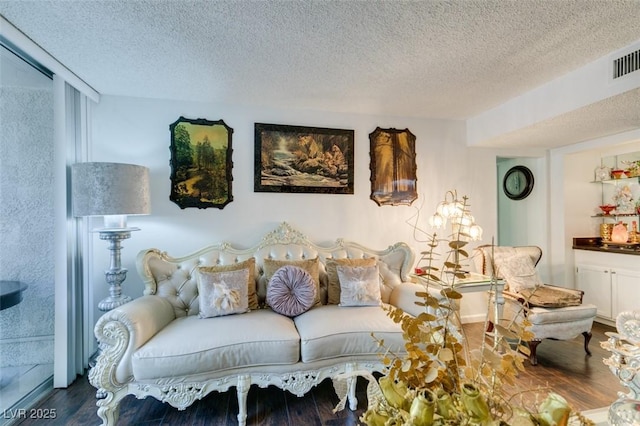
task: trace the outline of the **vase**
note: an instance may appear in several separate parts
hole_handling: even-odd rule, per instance
[[[538,421],[541,426],[567,426],[571,412],[571,409],[565,399],[559,395],[554,393],[549,393],[547,397],[540,405],[538,415],[536,416]]]
[[[462,402],[465,409],[470,416],[475,420],[482,423],[490,420],[489,408],[484,398],[476,386],[470,383],[464,383],[462,389]]]
[[[387,376],[379,378],[379,385],[384,396],[387,401],[392,407],[408,411],[410,407],[409,401],[406,397],[407,391],[407,387],[405,383],[401,382],[396,382]]]
[[[411,407],[409,412],[411,421],[414,426],[430,426],[433,422],[436,403],[436,396],[431,390],[423,390],[418,393],[412,402]]]
[[[436,409],[437,413],[442,417],[447,420],[452,419],[456,417],[456,410],[451,397],[447,392],[441,391],[437,396]]]

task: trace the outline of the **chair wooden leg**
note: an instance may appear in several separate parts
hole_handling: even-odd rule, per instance
[[[581,334],[584,336],[584,348],[586,353],[590,356],[591,354],[591,352],[588,347],[590,341],[592,336],[592,333],[586,331]]]
[[[530,354],[529,358],[531,365],[535,366],[538,362],[536,354],[536,350],[541,341],[539,340],[532,340],[534,341],[529,341],[528,344],[530,350]]]

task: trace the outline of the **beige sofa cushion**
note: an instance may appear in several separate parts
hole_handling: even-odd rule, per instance
[[[208,372],[263,365],[294,364],[299,360],[300,347],[299,336],[292,320],[269,310],[256,310],[244,314],[201,319],[196,316],[189,316],[175,319],[133,354],[132,361],[133,374],[136,380],[179,377]]]
[[[335,305],[324,305],[312,309],[298,316],[294,320],[301,338],[301,361],[310,362],[334,358],[357,356],[374,356],[383,352],[371,335],[372,331],[377,339],[384,339],[385,345],[389,346],[393,351],[404,353],[404,342],[400,325],[393,322],[387,315],[381,306],[342,307]]]

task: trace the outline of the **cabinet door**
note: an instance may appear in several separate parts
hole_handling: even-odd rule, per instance
[[[620,312],[640,309],[640,297],[636,294],[640,288],[640,272],[621,269],[616,269],[611,271],[613,310],[613,318],[616,318]]]
[[[584,264],[578,264],[576,268],[576,284],[577,288],[584,291],[583,302],[596,305],[597,307],[597,315],[605,318],[612,319],[612,313],[611,278],[610,268],[596,266]]]

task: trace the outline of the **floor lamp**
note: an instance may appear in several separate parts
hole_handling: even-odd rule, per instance
[[[121,267],[121,241],[131,237],[131,232],[140,229],[127,226],[127,215],[145,215],[150,213],[149,178],[149,168],[137,165],[117,163],[91,162],[73,164],[71,170],[73,212],[74,216],[79,217],[104,216],[104,227],[92,230],[99,233],[100,239],[108,241],[110,254],[110,267],[105,272],[106,281],[109,285],[109,296],[98,303],[98,308],[102,311],[108,311],[129,302],[132,298],[122,294],[121,284],[125,280],[127,269]]]

